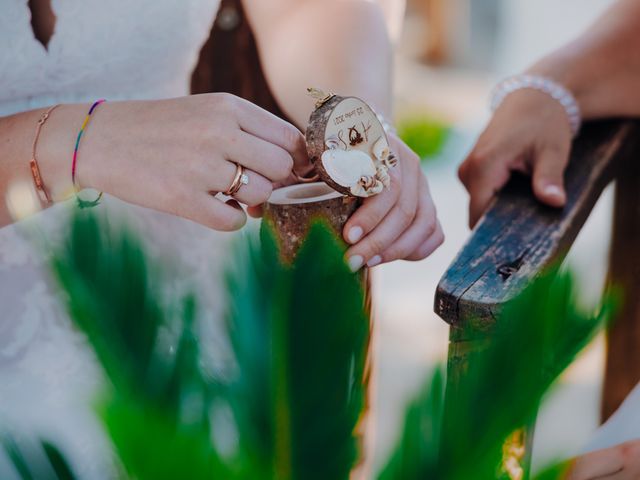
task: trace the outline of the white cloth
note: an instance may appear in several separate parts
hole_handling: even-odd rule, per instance
[[[58,103],[93,101],[97,99],[154,99],[188,95],[190,77],[202,45],[207,39],[218,8],[218,0],[51,0],[57,19],[54,33],[46,50],[33,34],[27,0],[1,0],[0,13],[0,116]],[[68,205],[58,205],[28,220],[0,229],[0,427],[8,425],[52,439],[70,454],[79,477],[85,479],[111,478],[107,444],[90,409],[91,401],[100,382],[100,373],[81,335],[74,331],[45,273],[46,253],[32,245],[30,233],[36,231],[54,245],[64,235]],[[219,275],[225,255],[221,254],[232,236],[212,231],[186,220],[108,199],[100,207],[126,214],[142,235],[154,258],[178,258],[181,271],[204,292],[203,337],[211,344],[223,308]],[[7,480],[14,478],[5,455],[0,451],[0,478]]]
[[[607,422],[601,427],[598,430],[585,449],[585,453],[606,449],[631,441],[640,439],[640,383],[625,400],[623,404]]]

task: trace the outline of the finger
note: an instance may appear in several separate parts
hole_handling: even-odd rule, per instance
[[[179,215],[218,231],[233,231],[238,230],[246,224],[247,218],[245,213],[239,205],[235,201],[231,200],[226,203],[204,192],[189,195],[186,201],[181,204]]]
[[[624,478],[620,476],[624,470],[624,460],[619,448],[613,448],[611,449],[595,452],[578,459],[575,465],[568,476],[568,480],[587,480],[596,478],[601,479],[615,479]]]
[[[258,205],[256,206],[251,206],[247,208],[247,213],[253,218],[262,218],[264,213],[264,209],[263,205]]]
[[[470,229],[474,227],[489,206],[495,195],[507,182],[510,175],[508,170],[503,164],[495,163],[483,169],[475,169],[470,175],[467,187],[470,195],[469,218]]]
[[[261,205],[269,199],[273,190],[273,184],[266,178],[250,170],[245,170],[245,173],[248,177],[248,183],[241,186],[237,193],[233,195],[233,198],[250,207],[255,207]]]
[[[347,257],[350,267],[355,271],[372,260],[379,262],[375,257],[380,256],[401,236],[414,221],[417,211],[418,176],[412,171],[408,171],[407,175],[403,175],[403,181],[398,201],[386,217],[362,240],[347,251]]]
[[[389,171],[391,179],[391,186],[379,194],[365,200],[362,205],[352,216],[346,224],[343,230],[343,236],[346,242],[350,244],[355,244],[368,234],[386,217],[397,202],[400,195],[400,187],[402,178],[400,171],[400,166]]]
[[[553,207],[559,208],[564,206],[566,202],[566,193],[564,187],[564,173],[569,160],[569,147],[560,147],[558,148],[546,148],[540,152],[534,162],[533,181],[533,187],[535,195],[540,201]]]
[[[241,186],[237,193],[233,196],[235,199],[248,206],[256,206],[265,202],[271,195],[273,188],[273,183],[261,175],[245,168],[244,172],[248,178],[248,183]],[[237,166],[234,162],[225,161],[220,163],[217,169],[209,175],[205,175],[202,181],[204,184],[204,189],[212,195],[229,190],[237,173]]]
[[[370,268],[380,263],[385,263],[401,259],[405,259],[415,252],[435,234],[439,225],[437,220],[436,211],[430,196],[426,180],[422,176],[421,183],[421,192],[416,217],[412,225],[381,255],[372,259],[367,263]]]
[[[241,108],[238,109],[237,118],[240,128],[250,134],[280,147],[289,153],[294,161],[295,169],[304,168],[309,165],[309,161],[306,148],[306,142],[304,136],[296,127],[280,118],[261,108],[243,99],[238,99]]]
[[[274,182],[281,181],[287,179],[291,174],[293,166],[293,161],[291,155],[281,147],[245,132],[239,130],[239,134],[229,136],[229,140],[225,146],[225,156],[229,161],[240,164],[247,168],[256,172]]]
[[[421,261],[428,257],[433,253],[444,243],[445,237],[441,224],[438,222],[434,233],[421,245],[412,253],[404,259],[410,261]]]

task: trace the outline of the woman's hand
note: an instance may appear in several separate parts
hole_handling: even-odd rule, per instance
[[[391,186],[380,194],[366,200],[346,224],[343,235],[346,241],[351,245],[346,255],[350,266],[355,272],[366,264],[370,267],[400,259],[416,261],[426,258],[443,243],[444,237],[430,193],[427,181],[420,167],[420,158],[393,134],[390,138],[391,147],[399,159],[398,166],[389,171],[392,179]]]
[[[563,175],[568,162],[572,141],[572,133],[565,111],[559,103],[544,93],[532,90],[521,90],[508,96],[497,111],[470,154],[459,169],[459,177],[470,194],[469,222],[471,227],[475,225],[489,205],[494,196],[508,181],[513,170],[532,175],[533,191],[540,201],[553,207],[563,207],[566,201]]]
[[[229,231],[241,228],[246,223],[246,214],[237,202],[250,206],[262,204],[270,197],[273,183],[288,178],[294,164],[303,165],[308,162],[304,138],[295,127],[245,100],[226,94],[208,94],[160,101],[105,103],[97,110],[80,146],[78,166],[79,185],[107,192],[128,202],[188,218],[216,230]],[[242,186],[233,199],[225,203],[213,195],[228,190],[236,173],[236,164],[244,166],[250,182]]]
[[[598,451],[579,458],[571,469],[566,480],[637,480],[640,476],[640,440],[636,440],[607,450]]]

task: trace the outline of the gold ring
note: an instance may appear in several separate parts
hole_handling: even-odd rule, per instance
[[[233,181],[231,185],[227,191],[223,192],[223,194],[230,197],[236,195],[240,189],[244,185],[248,185],[249,181],[249,176],[245,173],[245,169],[241,164],[236,164],[236,172]]]
[[[301,183],[312,183],[317,181],[320,179],[320,175],[317,173],[315,173],[311,176],[306,177],[304,176],[299,175],[295,170],[292,170],[293,175],[296,180]]]

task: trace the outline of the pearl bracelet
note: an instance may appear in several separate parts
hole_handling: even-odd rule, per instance
[[[544,93],[548,95],[558,102],[564,109],[567,115],[574,138],[578,135],[582,125],[582,116],[580,107],[575,97],[568,89],[551,79],[546,77],[525,74],[508,78],[497,85],[492,93],[491,106],[492,111],[495,112],[509,95],[517,91],[524,89],[533,89]]]

